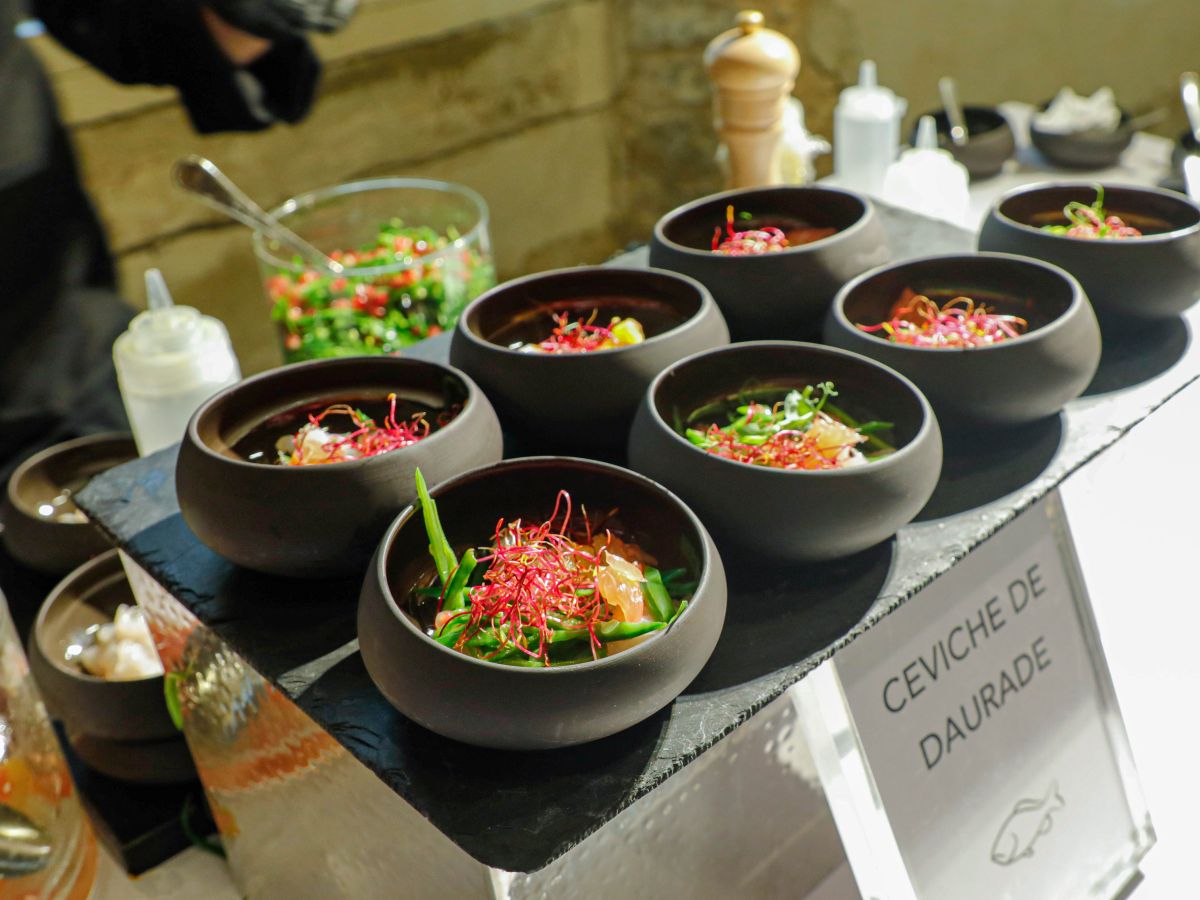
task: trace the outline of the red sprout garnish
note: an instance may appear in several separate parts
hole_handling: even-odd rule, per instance
[[[891,310],[889,320],[875,325],[856,324],[857,329],[870,333],[883,332],[889,342],[927,348],[970,348],[991,345],[1019,337],[1029,326],[1022,317],[992,313],[984,303],[976,304],[970,297],[960,296],[939,305],[928,297],[907,289]]]
[[[477,557],[478,563],[487,565],[482,584],[470,589],[468,607],[452,614],[441,614],[439,602],[438,631],[443,634],[450,624],[466,617],[467,625],[453,646],[464,653],[472,640],[481,636],[493,639],[496,648],[479,656],[490,660],[511,648],[548,666],[552,631],[586,631],[594,659],[602,645],[594,630],[599,624],[614,619],[614,610],[601,596],[597,586],[597,572],[607,548],[615,538],[606,530],[604,539],[580,543],[568,536],[573,507],[569,493],[560,489],[551,517],[538,525],[526,525],[520,519],[506,523],[502,518],[495,527],[492,548]],[[585,522],[586,534],[590,536],[591,524]]]
[[[722,228],[716,227],[712,243],[712,251],[728,255],[755,255],[779,251],[789,247],[788,239],[781,229],[771,226],[741,231],[736,230],[734,223],[735,218],[734,205],[728,205],[727,210],[726,236],[722,238]]]
[[[286,465],[311,465],[333,463],[376,456],[417,443],[430,434],[430,427],[423,412],[415,413],[409,421],[398,422],[396,418],[396,394],[388,395],[390,409],[381,427],[360,411],[345,403],[331,405],[319,414],[308,416],[308,423],[293,436],[294,448],[287,456]],[[322,457],[306,458],[304,437],[309,430],[320,427],[326,416],[349,416],[355,429],[347,434],[331,434],[331,440],[321,444]]]
[[[586,320],[582,317],[572,320],[566,312],[552,315],[555,325],[549,337],[533,345],[537,349],[546,353],[575,353],[588,352],[612,346],[616,342],[610,328],[594,324],[597,314],[595,310]]]

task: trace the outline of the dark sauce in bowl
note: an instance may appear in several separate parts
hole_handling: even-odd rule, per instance
[[[486,336],[489,342],[506,347],[539,342],[549,337],[555,325],[554,316],[565,314],[572,320],[594,318],[594,323],[607,326],[613,318],[634,318],[642,325],[647,339],[662,334],[680,325],[685,319],[672,304],[653,298],[613,295],[597,295],[545,303],[523,310],[502,326]]]
[[[317,416],[333,405],[345,404],[359,411],[378,424],[382,424],[391,411],[391,403],[386,397],[373,399],[333,397],[295,407],[268,418],[252,428],[232,445],[232,452],[238,458],[257,463],[271,465],[278,464],[277,442],[282,438],[294,435],[309,422],[309,416]],[[458,406],[438,407],[410,399],[396,397],[395,420],[401,423],[411,420],[416,414],[424,414],[432,433],[447,424],[460,411]],[[348,433],[354,430],[354,424],[349,415],[339,413],[326,416],[321,422],[321,426],[334,433]]]

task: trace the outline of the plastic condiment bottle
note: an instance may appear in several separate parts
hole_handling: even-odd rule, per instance
[[[178,442],[182,437],[189,419],[198,407],[217,391],[238,381],[242,377],[226,328],[220,321],[191,307],[174,305],[162,275],[156,268],[145,273],[149,309],[134,317],[129,327],[114,343],[113,354],[122,397],[139,453],[144,456]]]
[[[889,89],[878,85],[875,64],[872,60],[865,60],[860,64],[859,83],[842,90],[834,114],[834,172],[838,182],[849,188],[876,195],[880,192],[888,165],[894,161],[899,147],[901,121],[907,108],[906,102]]]
[[[888,166],[881,198],[887,202],[959,224],[965,224],[969,201],[967,169],[946,150],[939,149],[935,122],[931,116],[924,116],[919,122],[915,148],[903,151],[899,160]]]

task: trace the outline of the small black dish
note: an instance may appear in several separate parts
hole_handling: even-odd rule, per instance
[[[477,381],[495,405],[506,430],[540,448],[594,455],[623,449],[634,412],[649,382],[666,366],[697,351],[729,343],[725,321],[708,291],[695,280],[666,271],[596,266],[555,270],[508,281],[477,298],[462,314],[451,341],[450,361]],[[638,318],[646,330],[646,340],[638,344],[584,353],[558,354],[522,352],[509,344],[539,341],[553,328],[552,314],[567,311],[573,319],[597,313],[597,321],[607,323],[613,316]]]
[[[890,256],[882,223],[870,200],[849,191],[826,187],[767,187],[728,191],[688,203],[666,214],[655,226],[650,247],[650,265],[693,276],[711,291],[735,340],[816,337],[829,304],[842,285],[861,272],[887,261]],[[835,234],[781,251],[757,255],[733,256],[712,252],[715,229],[724,231],[731,204],[737,214],[747,213],[762,221],[794,220],[812,227],[836,228]]]
[[[32,456],[21,464],[9,478],[0,512],[3,528],[0,535],[9,554],[24,565],[50,575],[62,575],[109,549],[112,543],[75,506],[72,497],[95,475],[136,458],[137,452],[132,436],[126,433],[104,433],[82,437],[52,446]]]
[[[1105,210],[1145,232],[1143,237],[1120,239],[1091,239],[1070,237],[1042,231],[1040,226],[1065,222],[1061,211],[1070,201],[1092,204],[1096,198],[1095,184],[1082,181],[1038,184],[1015,189],[997,200],[985,218],[978,239],[978,248],[1040,259],[1058,265],[1078,279],[1099,317],[1160,318],[1178,315],[1192,305],[1200,291],[1200,207],[1173,191],[1144,187],[1103,185]]]
[[[300,577],[361,573],[383,531],[399,510],[414,500],[413,472],[419,466],[432,483],[502,457],[502,440],[496,415],[484,394],[467,376],[450,367],[415,359],[387,357],[356,357],[294,364],[260,374],[222,391],[203,404],[190,421],[181,445],[176,470],[176,488],[183,517],[196,536],[214,551],[240,566],[271,574]],[[435,410],[459,409],[449,422],[413,445],[372,457],[328,464],[295,466],[251,462],[233,449],[250,434],[274,418],[307,408],[316,412],[333,403],[383,403],[389,393]],[[279,426],[280,436],[293,429]]]
[[[54,588],[40,609],[27,644],[31,670],[50,713],[62,721],[73,750],[90,768],[120,780],[150,784],[163,784],[189,780],[196,775],[184,738],[171,721],[164,698],[164,679],[162,675],[123,681],[108,680],[88,674],[67,660],[67,650],[79,633],[91,626],[111,622],[119,604],[137,605],[115,548],[76,569]]]
[[[419,503],[404,510],[386,533],[364,581],[357,617],[362,658],[373,681],[397,710],[428,729],[455,740],[486,747],[521,750],[552,749],[599,739],[641,722],[671,702],[701,670],[716,645],[725,618],[726,584],[722,562],[703,524],[677,497],[639,474],[596,461],[558,457],[514,459],[468,472],[431,489],[446,536],[457,547],[489,541],[499,516],[546,519],[558,490],[567,490],[574,501],[593,509],[617,507],[640,547],[655,555],[663,567],[696,565],[698,581],[689,604],[670,626],[633,646],[597,660],[551,668],[516,667],[478,659],[439,644],[425,634],[402,607],[407,592],[431,570],[427,538]]]
[[[968,133],[967,143],[961,146],[954,143],[950,136],[950,122],[944,109],[928,113],[935,120],[940,148],[948,151],[967,168],[971,181],[993,177],[1001,171],[1003,164],[1015,154],[1015,139],[1011,126],[1006,117],[993,107],[967,106],[963,110]],[[917,130],[914,125],[910,142],[915,144]]]
[[[825,342],[874,358],[911,378],[929,400],[947,437],[981,426],[1015,426],[1057,414],[1066,403],[1081,394],[1095,374],[1101,355],[1101,337],[1096,317],[1078,281],[1057,266],[1017,256],[986,253],[927,257],[880,267],[855,279],[838,294],[825,325]],[[889,342],[883,332],[865,333],[857,324],[874,325],[890,318],[892,308],[907,288],[940,304],[964,295],[996,312],[1018,316],[1028,321],[1028,330],[1018,337],[988,346],[961,349],[917,347]]]
[[[793,342],[749,342],[698,354],[676,364],[656,378],[639,410],[630,439],[630,466],[669,487],[693,507],[718,539],[765,560],[780,563],[807,563],[844,557],[888,539],[919,512],[934,491],[941,465],[942,445],[937,419],[924,396],[906,377],[862,355],[835,348]],[[750,387],[801,388],[829,380],[835,383],[838,405],[859,421],[882,420],[893,423],[895,454],[863,465],[823,471],[788,471],[731,461],[698,449],[682,433],[682,423],[693,411]]]
[[[1110,131],[1095,129],[1066,133],[1043,130],[1036,125],[1036,116],[1030,118],[1029,131],[1032,145],[1050,162],[1066,168],[1091,169],[1103,169],[1117,165],[1123,152],[1127,149],[1132,141],[1134,133],[1129,113],[1122,108],[1120,119],[1116,128]],[[1050,103],[1046,102],[1039,107],[1039,111],[1045,111]]]

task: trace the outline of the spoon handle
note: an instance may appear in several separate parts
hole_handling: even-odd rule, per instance
[[[1186,189],[1189,199],[1200,204],[1200,156],[1191,155],[1184,158],[1183,167]]]
[[[1180,87],[1183,104],[1193,136],[1198,143],[1200,143],[1200,76],[1195,72],[1184,72],[1180,78]]]
[[[191,155],[178,160],[173,169],[173,177],[178,185],[208,205],[292,248],[309,262],[336,275],[340,275],[344,270],[343,266],[287,228],[265,212],[235,184],[212,161],[197,155]]]
[[[950,125],[950,136],[953,143],[957,145],[963,145],[967,143],[969,136],[962,107],[958,99],[956,81],[950,77],[941,77],[938,83],[939,91]]]

